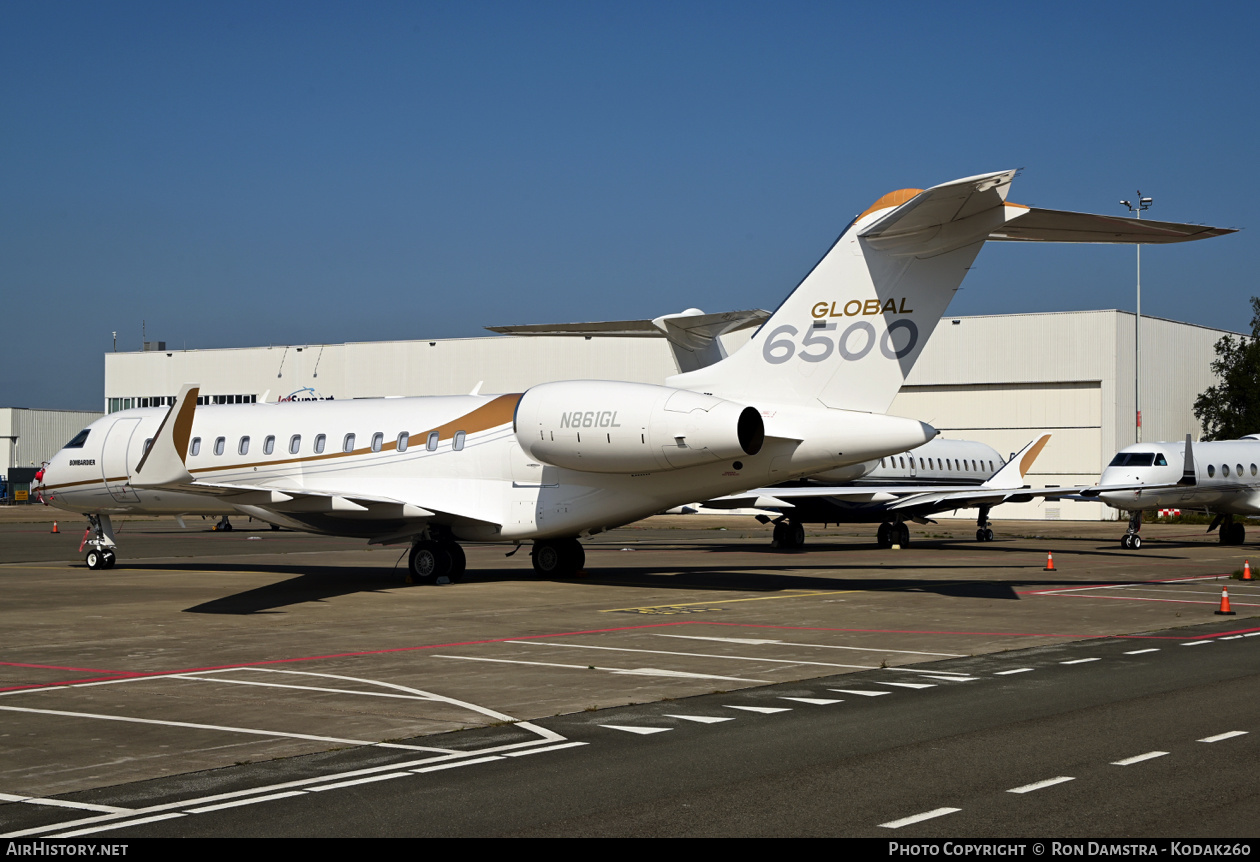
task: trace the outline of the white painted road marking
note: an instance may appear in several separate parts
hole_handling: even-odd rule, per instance
[[[930,811],[889,822],[878,825],[883,828],[895,829],[930,819],[956,812],[962,810],[958,808],[943,807]]]
[[[995,672],[995,675],[1009,675],[1033,671],[1035,668],[1020,668],[997,672]]]
[[[685,639],[705,640],[753,645],[778,645],[847,650],[869,652],[879,652],[946,657],[964,657],[964,654],[957,654],[881,648],[849,646],[796,642],[768,639],[750,639],[658,633],[658,636]]]
[[[786,664],[797,666],[803,665],[868,670],[879,669],[873,666],[864,666],[799,660],[775,659],[756,656],[739,656],[642,649],[638,648],[603,646],[585,644],[536,641],[503,641],[511,644],[537,646],[546,646],[579,649],[601,650],[676,656],[691,658],[706,658]]]
[[[1213,642],[1210,640],[1197,640],[1199,641],[1184,642],[1179,645],[1186,646],[1192,646],[1208,644]]]
[[[814,705],[830,705],[843,702],[843,699],[827,699],[815,698],[793,697],[782,696],[781,699]]]
[[[1074,665],[1101,660],[1095,656],[1090,658],[1087,658],[1065,661],[1060,662],[1061,665]]]
[[[1074,780],[1075,777],[1063,776],[1053,778],[1011,789],[1005,792],[1012,793],[1023,794],[1069,781]]]
[[[1125,655],[1135,655],[1148,653],[1155,652],[1159,651],[1159,648],[1147,648],[1143,649],[1124,652]]]
[[[854,690],[834,689],[828,689],[831,691],[841,693],[871,697],[885,695],[889,694],[889,692],[883,691]]]
[[[671,717],[694,722],[707,724],[724,722],[734,720],[736,720],[732,717],[701,716],[674,714],[667,714],[667,717]]]
[[[1232,731],[1197,740],[1198,742],[1212,743],[1235,737],[1246,735],[1249,732],[1243,731]]]
[[[432,657],[485,662],[518,664],[522,665],[584,670],[596,670],[616,674],[668,676],[672,677],[683,676],[690,678],[743,682],[764,683],[768,684],[769,681],[702,674],[686,674],[680,671],[664,671],[645,668],[631,669],[622,669],[609,667],[514,660],[483,657],[448,655],[437,654]]]
[[[131,813],[133,809],[63,800],[0,793],[0,802],[14,802],[55,807],[60,807],[106,813]]]
[[[1122,760],[1114,762],[1110,765],[1116,765],[1125,766],[1134,764],[1166,755],[1170,752],[1163,751],[1153,751]]]
[[[248,799],[237,800],[189,809],[189,813],[205,813],[268,801],[297,796],[307,795],[305,791],[296,790],[294,791],[282,792],[260,797],[255,797]],[[128,825],[134,825],[135,821]]]
[[[672,730],[672,728],[642,727],[611,725],[598,725],[602,728],[612,729],[642,735],[648,735]]]
[[[932,687],[936,687],[935,684],[917,683],[885,682],[878,682],[878,684],[914,689],[923,689]]]
[[[763,707],[749,706],[724,705],[728,708],[764,714],[770,714],[788,711],[792,710],[789,708]]]
[[[505,753],[504,757],[517,757],[540,753],[548,752],[587,745],[590,743],[579,741],[564,743],[545,747]]]

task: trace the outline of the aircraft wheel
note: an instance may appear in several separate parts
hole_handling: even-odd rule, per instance
[[[802,524],[798,522],[790,522],[785,525],[784,534],[785,541],[784,546],[795,549],[800,549],[805,543],[805,532]]]
[[[772,533],[772,547],[781,549],[787,546],[787,526],[783,521],[774,525]]]
[[[450,571],[452,567],[452,554],[436,542],[419,542],[414,545],[410,553],[409,566],[413,579],[421,581],[435,580]]]
[[[93,549],[88,551],[85,557],[85,562],[89,569],[94,570],[98,570],[104,568],[104,555],[96,549]]]
[[[1245,527],[1241,522],[1236,524],[1235,544],[1242,545],[1245,541]]]
[[[903,522],[894,526],[894,530],[896,541],[895,543],[904,547],[909,545],[910,541],[910,532],[908,526]]]
[[[1130,549],[1135,550],[1139,550],[1142,544],[1140,536],[1135,534],[1131,537],[1130,544]]]
[[[108,569],[112,569],[117,561],[117,557],[115,552],[107,549],[102,552],[103,558],[103,568]]]
[[[991,542],[995,540],[995,536],[994,531],[990,528],[985,528],[984,533],[984,541]]]
[[[446,549],[451,559],[451,565],[449,577],[453,579],[463,575],[466,570],[466,556],[462,547],[455,542],[451,542],[446,545]]]
[[[985,532],[983,528],[979,528],[976,532],[976,541],[981,542],[986,541]]]
[[[537,574],[551,577],[570,577],[583,568],[585,560],[585,551],[576,539],[536,540],[532,552],[533,566]]]
[[[1120,541],[1122,548],[1127,550],[1130,546],[1130,542],[1131,534],[1126,533],[1121,539]]]
[[[281,529],[279,525],[274,524],[270,524],[270,529],[273,531],[278,531]]]

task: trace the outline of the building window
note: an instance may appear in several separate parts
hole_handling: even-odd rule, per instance
[[[243,456],[247,454],[249,450],[250,439],[249,436],[242,436],[238,445],[238,454]]]
[[[217,457],[223,455],[225,450],[225,437],[219,437],[215,439],[214,449],[214,453]]]
[[[301,435],[292,435],[289,445],[289,453],[296,455],[300,451]]]
[[[199,453],[201,442],[201,437],[194,437],[191,442],[189,451],[192,456],[197,456]]]
[[[404,452],[407,450],[409,443],[409,435],[406,431],[398,435],[396,448],[398,452]]]
[[[458,451],[463,450],[466,436],[465,432],[461,430],[456,432],[453,439],[452,446],[453,450]]]
[[[383,432],[376,432],[373,436],[371,442],[371,451],[376,452],[380,452],[383,445]]]
[[[323,453],[325,448],[326,439],[326,435],[320,434],[316,436],[314,443],[314,452],[317,454]]]
[[[343,442],[343,452],[348,453],[353,451],[355,440],[355,433],[350,433],[345,435]]]
[[[275,439],[275,435],[268,435],[264,441],[264,454],[269,455],[273,454],[274,450]]]

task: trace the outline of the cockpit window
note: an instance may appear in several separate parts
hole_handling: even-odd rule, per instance
[[[1155,453],[1129,452],[1121,452],[1115,456],[1109,466],[1114,467],[1139,467],[1152,466],[1155,460]],[[1161,456],[1161,463],[1166,465]]]
[[[82,429],[72,440],[66,444],[64,448],[82,448],[88,438],[90,429]]]
[[[1164,455],[1161,453],[1157,453],[1154,462],[1155,466],[1167,466],[1167,462]]]

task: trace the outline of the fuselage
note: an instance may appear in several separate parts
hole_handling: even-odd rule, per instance
[[[1195,477],[1194,485],[1151,490],[1144,488],[1099,493],[1098,498],[1114,508],[1127,511],[1139,511],[1171,507],[1205,508],[1222,514],[1245,515],[1260,513],[1260,435],[1251,435],[1237,440],[1194,443],[1192,447]],[[1175,485],[1182,478],[1185,460],[1185,442],[1158,442],[1133,445],[1121,450],[1103,472],[1099,485]]]
[[[794,497],[789,515],[792,519],[805,523],[881,523],[895,517],[890,505],[905,499],[905,494],[884,490],[892,486],[939,486],[980,485],[1004,465],[1005,461],[991,446],[975,441],[938,438],[914,449],[867,463],[861,474],[853,467],[830,471],[809,477],[795,484],[820,485],[844,485],[849,492],[869,485],[872,489],[870,495],[854,496]],[[911,517],[924,514],[918,510],[902,508],[898,514]]]
[[[916,421],[864,413],[759,404],[765,425],[766,442],[757,453],[678,469],[625,473],[591,472],[548,465],[524,453],[513,425],[521,395],[471,395],[301,403],[201,406],[194,412],[185,465],[198,487],[192,492],[135,486],[136,467],[168,412],[162,408],[120,411],[95,422],[50,460],[37,487],[46,502],[71,511],[98,514],[246,514],[263,520],[314,531],[376,538],[397,531],[411,519],[429,516],[466,541],[511,541],[595,533],[704,496],[718,496],[835,467],[858,463],[931,438],[936,431]],[[278,502],[287,492],[324,495],[321,499]],[[586,431],[616,442],[614,430],[603,426]]]

